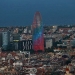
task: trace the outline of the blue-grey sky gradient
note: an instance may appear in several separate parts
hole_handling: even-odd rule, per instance
[[[34,15],[36,11],[40,11],[40,12],[42,16],[43,24],[50,25],[56,25],[71,24],[75,24],[75,0],[0,0],[0,26],[23,26],[30,25],[32,24]]]

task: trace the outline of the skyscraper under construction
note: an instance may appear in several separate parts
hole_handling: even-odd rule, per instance
[[[42,19],[40,13],[41,12],[36,12],[34,16],[34,18],[32,26],[33,38],[33,49],[34,51],[38,51],[39,50],[44,51],[44,42],[43,29]]]

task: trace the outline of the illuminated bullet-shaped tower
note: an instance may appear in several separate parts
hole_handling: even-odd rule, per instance
[[[44,51],[44,41],[43,30],[43,26],[41,17],[40,12],[36,12],[34,16],[33,25],[32,23],[32,27],[33,39],[32,37],[33,41],[33,49],[34,51],[38,51],[39,50]]]

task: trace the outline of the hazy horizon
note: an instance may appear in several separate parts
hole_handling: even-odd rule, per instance
[[[48,25],[56,25],[71,24],[75,24],[75,0],[0,0],[0,26],[22,26],[20,25],[25,26],[30,25],[32,24],[35,12],[38,11],[41,13],[43,24]]]

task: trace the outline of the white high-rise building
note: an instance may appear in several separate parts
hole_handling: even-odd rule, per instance
[[[52,41],[53,43],[52,39],[48,39],[50,38],[46,39],[45,40],[45,44],[47,49],[52,47],[53,44]]]

